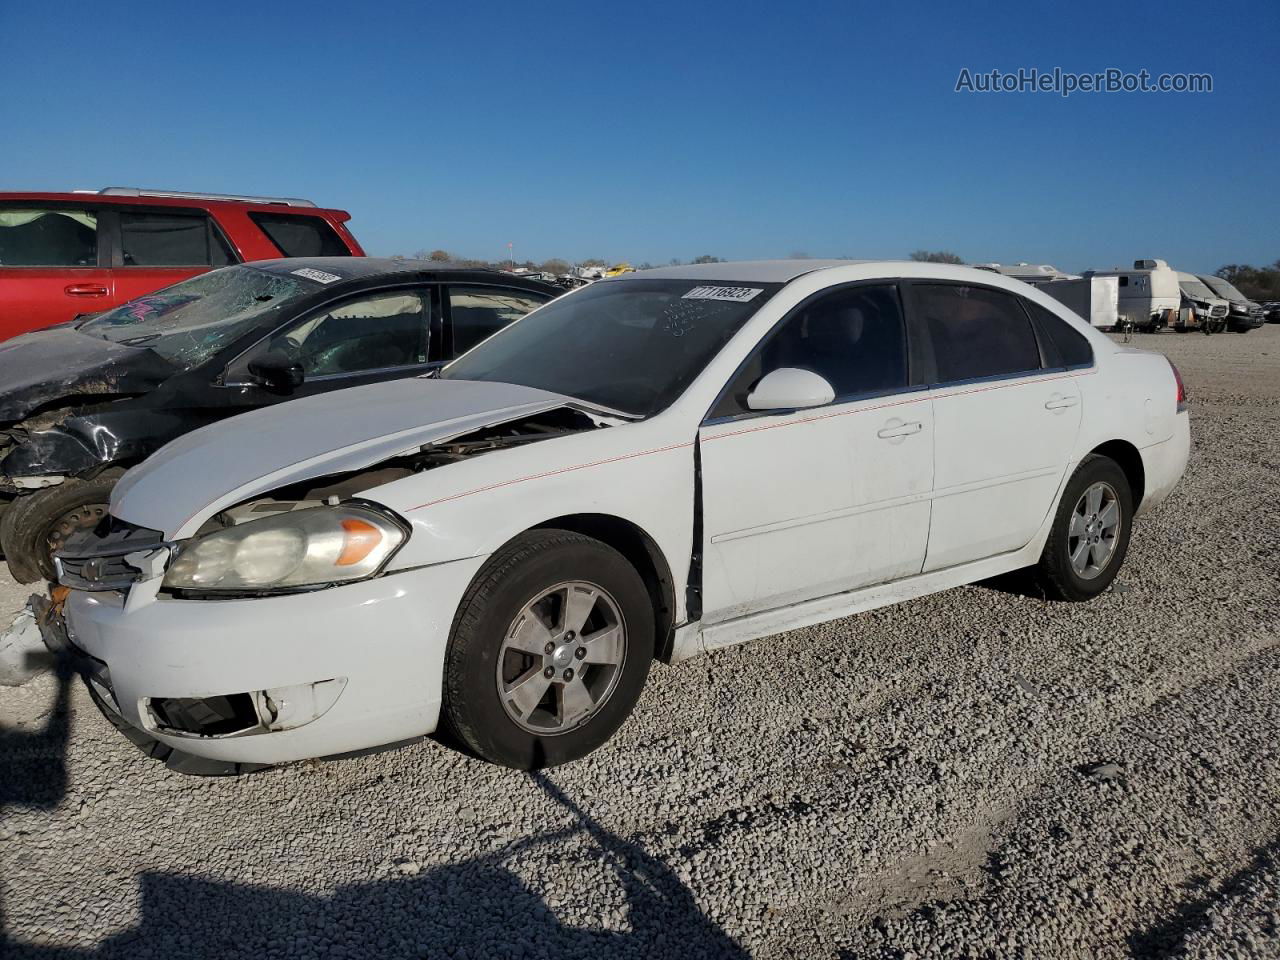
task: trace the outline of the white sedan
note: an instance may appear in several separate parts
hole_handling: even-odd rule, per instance
[[[789,260],[666,268],[605,279],[541,307],[456,360],[439,375],[344,390],[240,416],[182,437],[127,474],[114,489],[110,520],[67,546],[60,560],[70,634],[98,703],[128,735],[173,758],[203,758],[234,769],[395,745],[446,727],[465,748],[493,762],[526,769],[573,760],[605,742],[633,709],[654,659],[669,661],[1031,567],[1052,598],[1083,602],[1106,590],[1122,565],[1135,518],[1163,501],[1181,477],[1189,452],[1189,428],[1182,382],[1165,357],[1116,344],[1035,288],[985,271],[923,263]]]

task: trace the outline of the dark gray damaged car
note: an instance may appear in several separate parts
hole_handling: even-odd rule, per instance
[[[0,540],[11,574],[22,583],[54,578],[52,556],[68,535],[103,521],[114,483],[124,471],[179,435],[237,413],[303,396],[428,372],[563,291],[554,286],[504,273],[431,262],[361,258],[313,258],[258,262],[215,270],[138,299],[95,317],[23,335],[0,344]]]

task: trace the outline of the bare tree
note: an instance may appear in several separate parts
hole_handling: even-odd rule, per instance
[[[962,265],[964,263],[963,259],[957,255],[948,251],[936,251],[916,250],[910,254],[911,261]]]
[[[703,264],[724,262],[722,258],[710,255],[701,255],[693,259],[692,263],[697,264]]]
[[[542,263],[539,269],[543,272],[553,274],[558,276],[570,272],[570,265],[567,261],[557,258],[552,258]]]

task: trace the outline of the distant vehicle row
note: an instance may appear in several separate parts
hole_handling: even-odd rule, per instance
[[[1229,330],[1244,334],[1266,322],[1268,310],[1244,296],[1235,286],[1220,277],[1175,271],[1161,259],[1138,259],[1130,269],[1090,270],[1079,276],[1066,274],[1047,264],[983,264],[981,268],[1030,283],[1074,310],[1096,327],[1103,329],[1127,328],[1150,332],[1168,328],[1183,332],[1195,329],[1209,334]]]

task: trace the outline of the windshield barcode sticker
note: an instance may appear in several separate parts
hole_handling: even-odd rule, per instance
[[[749,301],[762,292],[760,288],[737,287],[731,286],[700,286],[694,288],[683,295],[682,299],[694,299],[745,302]]]
[[[325,284],[331,283],[343,279],[339,276],[326,272],[310,268],[301,268],[296,270],[292,271],[293,274]]]

